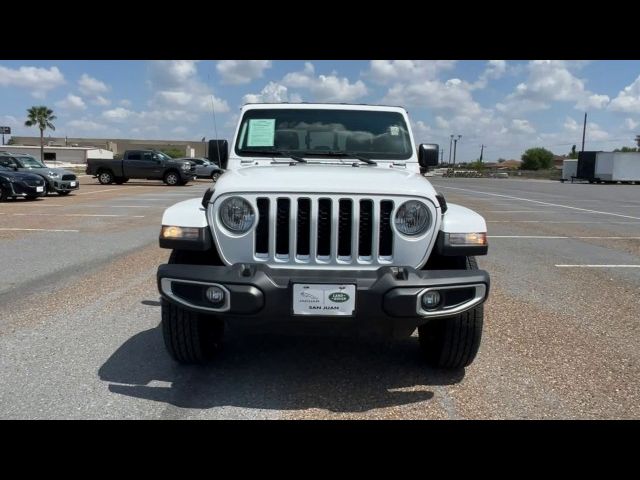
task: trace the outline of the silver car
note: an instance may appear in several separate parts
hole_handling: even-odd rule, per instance
[[[177,160],[188,160],[196,164],[196,176],[199,178],[211,178],[215,182],[225,172],[218,165],[210,161],[209,159],[200,157],[194,158],[185,157]]]

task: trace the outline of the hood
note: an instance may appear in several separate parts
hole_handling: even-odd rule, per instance
[[[27,170],[31,170],[36,171],[40,174],[51,171],[52,172],[58,173],[60,176],[65,175],[76,175],[74,172],[60,168],[54,168],[46,167],[44,168],[30,168]]]
[[[41,180],[41,177],[38,175],[25,172],[8,171],[0,170],[0,176],[9,177],[16,179],[23,180]]]
[[[419,174],[396,167],[391,167],[387,165],[354,167],[350,165],[316,165],[296,164],[292,166],[286,165],[247,167],[235,170],[229,170],[217,181],[215,189],[216,195],[233,192],[333,193],[373,194],[394,195],[402,194],[434,198],[436,192],[428,181]]]

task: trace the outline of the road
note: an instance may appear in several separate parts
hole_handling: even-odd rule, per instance
[[[211,183],[203,181],[171,188],[156,182],[133,182],[120,186],[102,186],[83,176],[79,193],[64,198],[52,196],[36,202],[15,201],[0,204],[0,350],[0,418],[202,419],[215,418],[390,418],[394,419],[525,418],[640,418],[640,186],[575,184],[505,179],[432,179],[435,186],[450,201],[478,210],[487,220],[490,240],[489,254],[478,261],[492,275],[492,290],[486,307],[483,341],[476,361],[464,371],[442,372],[427,368],[420,359],[416,337],[387,346],[350,338],[290,336],[231,336],[217,361],[205,367],[179,367],[165,353],[159,326],[160,311],[154,277],[157,265],[166,261],[169,252],[156,246],[162,210],[177,201],[201,195]]]

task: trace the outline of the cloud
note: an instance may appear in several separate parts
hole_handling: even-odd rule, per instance
[[[217,63],[216,68],[222,79],[222,83],[236,85],[249,83],[254,80],[263,77],[264,71],[272,66],[272,62],[268,60],[222,60]]]
[[[85,132],[92,132],[103,131],[110,128],[104,124],[99,123],[87,118],[80,119],[72,120],[67,123],[68,128],[77,130]]]
[[[450,115],[462,114],[468,116],[476,116],[482,113],[482,108],[473,98],[471,92],[471,85],[456,78],[445,81],[437,80],[427,80],[409,83],[397,83],[389,89],[383,100],[384,103],[402,105],[409,107],[414,106],[426,107],[435,110],[445,111]]]
[[[151,79],[150,84],[154,92],[149,105],[155,110],[164,109],[183,110],[196,113],[211,112],[213,102],[217,113],[225,113],[230,110],[226,100],[216,97],[212,97],[211,89],[197,77],[197,61],[152,61],[151,66]]]
[[[524,119],[512,119],[511,124],[509,129],[512,133],[517,134],[531,134],[535,133],[535,129],[528,120]]]
[[[100,94],[108,92],[111,88],[103,82],[84,73],[78,81],[78,86],[81,93],[85,95],[92,96],[96,96]]]
[[[538,60],[529,62],[528,67],[528,77],[526,81],[518,84],[514,92],[507,96],[505,102],[495,105],[498,110],[512,114],[517,114],[529,111],[541,110],[550,108],[552,102],[574,102],[575,108],[580,109],[590,108],[599,109],[604,108],[609,102],[609,96],[595,94],[586,88],[585,81],[575,76],[569,69],[574,68],[580,68],[582,64],[574,62]]]
[[[57,67],[43,68],[38,67],[22,66],[17,69],[13,69],[6,67],[0,65],[0,86],[8,86],[24,88],[30,90],[32,95],[37,98],[44,98],[47,92],[65,84],[66,82],[63,75]]]
[[[120,122],[124,121],[131,117],[135,115],[134,111],[127,109],[123,107],[118,107],[113,109],[102,112],[102,117],[109,121]]]
[[[60,101],[56,102],[56,106],[64,109],[75,110],[83,110],[87,108],[85,103],[83,99],[76,95],[69,93],[66,98]]]
[[[507,70],[507,62],[504,60],[491,60],[488,61],[485,69],[476,82],[475,81],[472,85],[473,88],[482,89],[486,87],[489,80],[501,78],[505,74]]]
[[[130,100],[126,99],[123,99],[118,102],[119,104],[120,105],[124,107],[129,108],[132,106],[132,102]]]
[[[624,123],[626,128],[629,130],[631,130],[635,131],[640,124],[640,122],[636,121],[635,121],[631,118],[626,118]]]
[[[303,71],[287,73],[280,83],[286,87],[302,89],[308,90],[313,100],[319,102],[349,102],[362,97],[368,94],[368,90],[365,84],[361,80],[351,83],[347,77],[338,77],[336,74],[316,76],[313,64],[307,62]]]
[[[613,99],[609,105],[609,109],[613,111],[640,115],[640,75],[632,83],[619,92],[617,96]]]
[[[400,81],[423,80],[436,78],[440,73],[454,68],[456,64],[456,60],[371,60],[369,71],[366,75],[371,78],[377,83],[386,84],[396,81]]]
[[[243,103],[267,103],[290,102],[296,103],[302,101],[301,95],[294,93],[290,94],[288,88],[285,86],[275,82],[269,82],[262,90],[259,94],[246,94],[243,98]]]
[[[112,103],[111,102],[110,100],[102,96],[98,95],[90,102],[94,105],[101,106],[108,106]]]
[[[154,87],[161,89],[170,89],[183,87],[187,83],[197,76],[197,61],[185,60],[157,60],[149,62],[150,68],[150,79]]]

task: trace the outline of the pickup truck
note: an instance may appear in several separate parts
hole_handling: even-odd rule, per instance
[[[126,183],[130,179],[163,180],[168,186],[185,185],[191,180],[196,178],[196,164],[186,159],[174,159],[162,152],[153,150],[126,150],[122,159],[88,159],[86,173],[98,178],[99,182],[105,186],[113,183],[120,184]]]
[[[203,363],[213,358],[221,346],[225,330],[260,328],[278,324],[283,328],[310,326],[380,334],[389,337],[410,337],[417,328],[420,346],[428,365],[456,370],[470,365],[479,349],[483,324],[483,305],[489,293],[490,274],[480,269],[476,257],[487,254],[487,227],[483,216],[461,205],[448,202],[419,171],[438,165],[439,151],[437,144],[416,144],[406,109],[400,107],[335,104],[288,103],[284,104],[247,104],[242,108],[233,143],[220,140],[210,150],[226,173],[202,196],[174,204],[163,213],[159,245],[172,251],[167,263],[158,266],[157,283],[161,299],[161,322],[167,351],[178,363]]]

